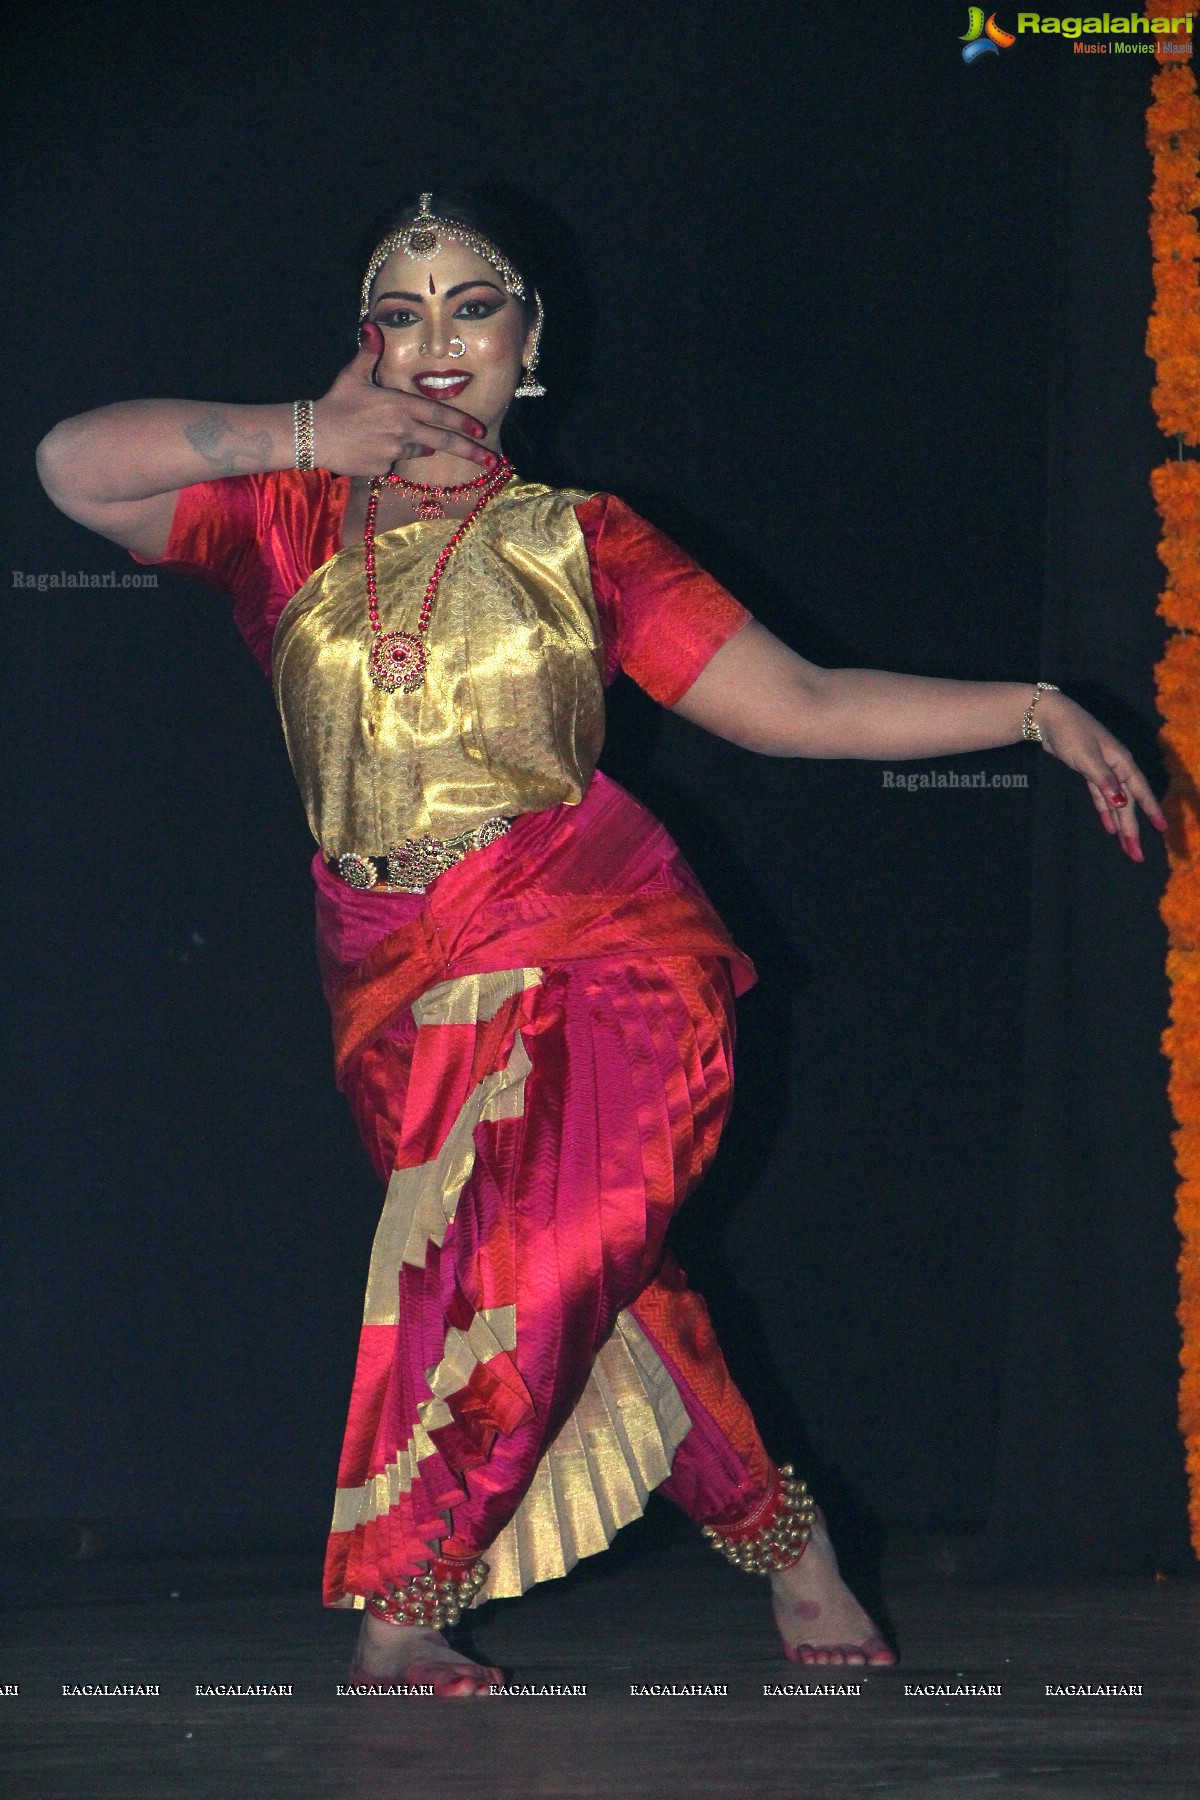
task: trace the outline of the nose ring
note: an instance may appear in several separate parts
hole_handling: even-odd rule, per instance
[[[465,354],[466,347],[465,343],[461,338],[456,336],[451,338],[448,347],[448,355],[453,358],[458,358]]]

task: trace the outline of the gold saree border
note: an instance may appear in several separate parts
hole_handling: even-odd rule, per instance
[[[662,1360],[629,1311],[623,1309],[595,1359],[581,1398],[542,1458],[516,1513],[485,1552],[490,1574],[471,1604],[519,1595],[538,1582],[563,1576],[582,1558],[606,1550],[619,1529],[643,1514],[650,1492],[670,1475],[675,1451],[691,1427],[683,1402]],[[532,1067],[518,1028],[507,1066],[484,1077],[468,1095],[438,1155],[425,1164],[393,1172],[372,1249],[363,1325],[397,1326],[400,1264],[423,1267],[428,1244],[441,1245],[475,1161],[474,1130],[482,1120],[520,1117],[524,1109],[524,1083]],[[360,1485],[336,1490],[331,1532],[345,1534],[387,1512],[411,1487],[420,1461],[435,1452],[429,1433],[452,1419],[444,1398],[465,1388],[475,1366],[517,1346],[516,1307],[485,1308],[466,1330],[448,1329],[439,1363],[426,1371],[432,1397],[420,1404],[409,1442],[379,1472]],[[428,990],[412,1007],[420,1027],[487,1021],[510,998],[543,980],[540,968],[523,968],[453,979]],[[335,1604],[360,1609],[368,1596],[350,1593]]]

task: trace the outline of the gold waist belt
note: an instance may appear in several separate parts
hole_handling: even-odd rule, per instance
[[[429,835],[388,847],[383,858],[348,852],[336,858],[326,858],[327,866],[355,889],[362,891],[373,889],[423,894],[431,882],[474,850],[484,848],[509,831],[512,821],[508,816],[492,816],[472,829],[446,841]]]

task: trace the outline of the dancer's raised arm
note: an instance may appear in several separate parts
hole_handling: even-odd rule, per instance
[[[165,553],[179,488],[217,478],[289,468],[295,461],[294,404],[230,405],[175,399],[121,401],[59,422],[38,445],[37,470],[51,501],[70,517],[141,556],[154,559]],[[480,443],[487,428],[471,415],[443,403],[378,385],[372,379],[382,343],[375,331],[314,407],[314,435],[318,465],[344,474],[371,475],[385,472],[393,463],[443,452],[483,467],[493,467],[498,459]]]

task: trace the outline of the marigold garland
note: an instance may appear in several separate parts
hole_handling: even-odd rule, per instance
[[[1166,55],[1160,43],[1146,124],[1146,141],[1153,158],[1150,227],[1155,296],[1145,346],[1157,369],[1151,400],[1161,429],[1178,440],[1178,456],[1153,469],[1150,483],[1163,529],[1157,552],[1168,575],[1157,609],[1172,631],[1154,671],[1169,786],[1165,801],[1169,876],[1159,909],[1168,931],[1169,1024],[1161,1039],[1169,1063],[1168,1094],[1177,1129],[1171,1135],[1179,1176],[1175,1214],[1181,1239],[1178,1318],[1183,1332],[1178,1416],[1186,1452],[1192,1545],[1200,1557],[1200,459],[1183,457],[1183,445],[1200,445],[1200,229],[1195,214],[1200,204],[1200,100],[1189,56]],[[1170,7],[1154,0],[1144,7],[1150,18],[1172,16]]]

